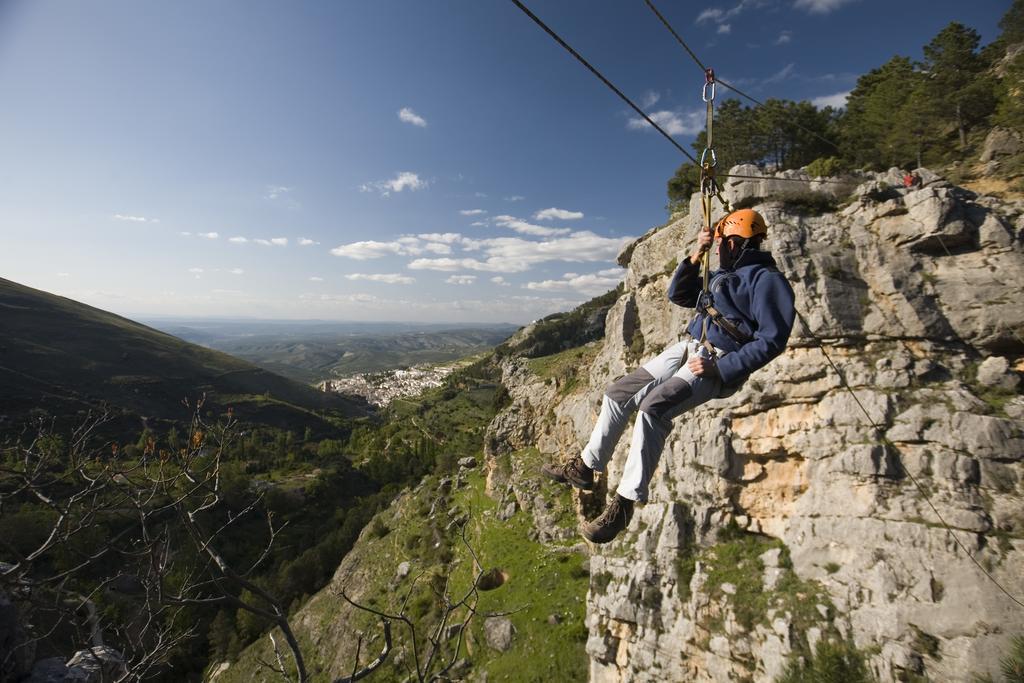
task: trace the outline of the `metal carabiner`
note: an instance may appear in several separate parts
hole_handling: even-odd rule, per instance
[[[706,81],[703,87],[702,94],[703,101],[707,102],[715,100],[716,89],[715,85],[716,83],[713,69],[708,67],[705,71],[705,75]],[[710,97],[709,94],[709,85],[710,87]]]
[[[700,158],[699,165],[703,168],[714,168],[717,164],[717,157],[716,153],[714,149],[706,147],[703,151]],[[706,165],[705,160],[709,152],[711,156],[711,161],[710,165]]]

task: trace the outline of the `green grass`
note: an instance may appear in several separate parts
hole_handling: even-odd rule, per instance
[[[531,524],[529,518],[520,512],[504,523],[486,513],[494,511],[494,502],[483,494],[483,475],[475,471],[470,478],[470,486],[460,492],[459,500],[474,511],[469,532],[470,539],[484,569],[499,568],[509,576],[504,585],[493,591],[482,593],[479,609],[485,612],[515,611],[510,617],[517,631],[511,650],[502,654],[489,651],[485,644],[482,619],[472,622],[471,633],[480,646],[471,658],[477,671],[486,670],[489,681],[569,681],[586,680],[589,663],[584,650],[587,634],[585,623],[585,600],[589,582],[587,575],[579,569],[584,557],[576,553],[555,551],[528,538]],[[469,566],[462,563],[456,575],[456,585],[469,585]],[[554,624],[547,622],[550,615],[557,615],[561,622]]]
[[[779,615],[787,615],[800,639],[807,629],[823,621],[816,605],[825,605],[831,614],[835,611],[823,588],[814,582],[802,580],[793,572],[786,547],[781,541],[764,536],[744,532],[732,526],[723,533],[721,542],[699,553],[698,557],[706,566],[708,574],[706,589],[713,599],[726,599],[734,612],[737,622],[749,631],[757,624],[767,623],[770,609]],[[783,571],[773,590],[765,591],[763,585],[764,565],[759,555],[774,548],[781,549],[779,564]],[[732,596],[722,589],[727,582],[736,589]],[[806,648],[806,643],[794,643],[794,649]]]
[[[528,359],[527,364],[531,372],[543,379],[556,384],[559,395],[567,395],[580,385],[580,380],[585,379],[590,366],[600,347],[594,343],[584,346],[576,347],[551,355]]]
[[[468,658],[475,674],[486,670],[489,681],[568,681],[587,680],[585,608],[589,577],[582,567],[583,555],[530,541],[531,517],[521,511],[505,522],[496,518],[497,503],[485,494],[485,475],[480,467],[467,473],[464,485],[438,499],[438,476],[427,477],[422,485],[376,517],[352,554],[368,584],[362,588],[360,602],[384,611],[397,611],[406,595],[410,595],[407,613],[414,622],[421,639],[437,621],[441,610],[436,591],[442,591],[444,577],[451,573],[450,596],[463,596],[475,575],[473,557],[461,540],[458,526],[450,525],[447,510],[468,518],[466,536],[484,571],[499,569],[507,579],[495,590],[481,591],[477,617],[472,621],[459,658]],[[343,617],[340,598],[321,594],[306,609],[302,619],[294,619],[314,680],[326,679],[326,668],[340,646],[345,659],[353,647],[355,633],[380,634],[378,618],[359,610]],[[265,637],[253,645],[224,675],[223,681],[251,681],[267,675],[255,660],[272,658]],[[487,646],[483,626],[487,614],[508,612],[516,631],[511,649],[502,653]],[[369,681],[403,681],[408,677],[404,667],[399,665],[398,651],[409,651],[410,639],[403,625],[393,624],[395,649],[385,664]],[[337,632],[340,625],[351,638],[326,649],[320,639],[330,632]],[[405,578],[395,582],[395,569],[401,561],[409,561],[412,572]],[[379,649],[379,640],[363,646],[363,662]],[[555,505],[570,510],[567,499],[558,498]],[[447,640],[449,657],[455,639]],[[436,509],[433,520],[428,514],[432,505]],[[464,612],[454,615],[460,621]]]
[[[777,679],[777,683],[872,683],[876,680],[869,671],[863,653],[859,652],[852,643],[842,641],[834,643],[822,640],[818,644],[812,657],[792,661],[781,676]]]

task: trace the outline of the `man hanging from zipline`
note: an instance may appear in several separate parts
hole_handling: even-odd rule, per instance
[[[635,502],[646,502],[650,480],[656,468],[674,418],[714,398],[722,398],[734,394],[752,373],[783,352],[794,324],[794,293],[769,252],[759,250],[768,228],[760,214],[747,208],[730,213],[716,226],[720,270],[712,274],[706,292],[702,288],[701,263],[713,240],[709,229],[702,228],[695,251],[677,269],[668,288],[668,299],[677,306],[696,307],[697,313],[687,329],[687,336],[636,370],[614,381],[606,390],[598,420],[583,451],[564,465],[549,464],[542,467],[546,477],[587,491],[593,488],[595,471],[603,472],[632,413],[639,408],[621,481],[612,500],[600,516],[582,526],[582,534],[593,543],[608,543],[629,525]]]

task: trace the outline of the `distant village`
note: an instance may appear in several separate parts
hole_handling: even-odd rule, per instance
[[[428,389],[440,386],[444,380],[456,367],[455,365],[422,365],[408,368],[361,374],[335,379],[324,380],[317,387],[323,391],[364,397],[370,404],[380,407],[386,407],[394,400],[419,394]]]

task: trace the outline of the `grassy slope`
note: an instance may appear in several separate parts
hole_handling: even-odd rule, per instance
[[[162,420],[179,420],[189,416],[181,402],[186,396],[194,398],[206,393],[210,410],[217,411],[232,405],[240,418],[295,430],[310,426],[316,431],[330,431],[330,425],[316,414],[353,415],[361,412],[357,403],[322,393],[219,352],[208,350],[99,309],[0,278],[0,383],[4,389],[0,397],[0,414],[15,422],[37,408],[56,416],[68,416],[106,404],[117,412]]]
[[[587,675],[585,603],[589,580],[581,554],[531,540],[531,520],[522,510],[505,522],[496,517],[496,503],[484,493],[484,476],[479,469],[466,474],[464,486],[453,491],[443,505],[437,505],[433,517],[428,514],[436,499],[437,481],[433,476],[374,519],[341,569],[334,585],[313,598],[293,620],[300,634],[313,680],[329,680],[349,671],[355,634],[364,633],[368,638],[380,632],[379,620],[369,614],[349,609],[335,593],[340,581],[360,602],[385,611],[396,611],[411,589],[408,613],[416,623],[421,639],[437,617],[436,599],[429,587],[432,577],[452,573],[451,595],[463,595],[471,580],[472,558],[458,536],[457,526],[448,527],[450,510],[456,518],[468,518],[467,537],[484,570],[501,569],[508,577],[502,586],[480,594],[479,615],[471,624],[459,659],[467,659],[475,673],[486,671],[490,681],[582,681]],[[226,682],[269,679],[269,672],[255,660],[273,661],[266,638],[251,647],[219,680]],[[516,631],[511,649],[499,653],[487,645],[483,627],[486,613],[508,612]],[[385,665],[368,680],[406,681],[407,672],[400,663],[410,661],[408,635],[397,622],[394,626],[395,649]],[[363,663],[379,650],[380,638],[363,646]],[[395,568],[405,560],[412,566],[408,576],[396,581]],[[557,502],[560,491],[545,491]]]

